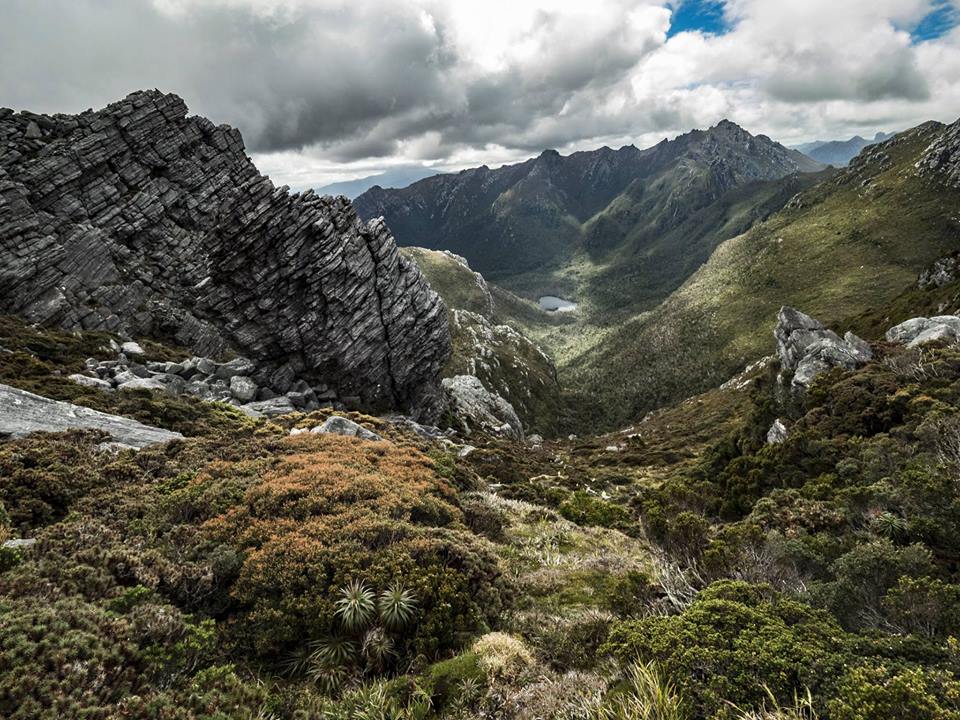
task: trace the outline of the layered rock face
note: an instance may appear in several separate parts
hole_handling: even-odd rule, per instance
[[[438,373],[451,349],[445,307],[414,265],[399,254],[388,229],[380,219],[362,224],[347,200],[290,193],[260,174],[246,155],[239,131],[188,114],[181,98],[153,91],[136,93],[95,113],[48,116],[0,110],[0,312],[16,313],[33,322],[73,329],[104,329],[128,336],[145,335],[174,341],[208,357],[231,349],[257,362],[256,384],[285,394],[298,380],[369,409],[396,408],[427,417],[436,416],[440,400]]]

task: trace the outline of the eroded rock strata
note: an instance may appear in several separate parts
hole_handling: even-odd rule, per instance
[[[152,91],[135,93],[101,111],[49,116],[0,109],[0,312],[16,313],[36,323],[75,329],[104,329],[128,336],[146,335],[174,341],[206,357],[233,350],[257,362],[256,384],[282,394],[299,381],[369,408],[397,408],[428,417],[437,413],[440,395],[438,377],[450,345],[445,309],[415,265],[400,255],[384,222],[361,223],[347,199],[292,193],[261,175],[246,154],[239,131],[188,115],[186,105],[178,96]]]

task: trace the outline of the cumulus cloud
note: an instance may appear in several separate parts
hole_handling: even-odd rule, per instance
[[[494,0],[171,0],[5,0],[0,33],[0,105],[44,111],[76,111],[110,102],[137,88],[156,87],[183,95],[193,111],[240,128],[258,163],[279,181],[300,187],[419,161],[440,168],[512,161],[550,147],[568,150],[631,142],[642,145],[728,117],[755,131],[789,141],[906,127],[930,118],[949,120],[960,114],[960,35],[956,30],[920,43],[910,32],[946,0],[725,0],[725,33],[689,31],[670,35],[671,14],[683,0]]]

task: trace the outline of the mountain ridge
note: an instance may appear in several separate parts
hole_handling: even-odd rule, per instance
[[[485,166],[425,179],[399,190],[371,189],[357,198],[354,205],[362,218],[384,217],[400,244],[448,250],[460,255],[487,278],[532,299],[539,291],[554,295],[568,287],[571,291],[610,264],[614,253],[638,258],[650,251],[652,233],[660,234],[681,224],[687,217],[722,198],[726,193],[745,184],[779,179],[792,174],[823,169],[820,164],[763,136],[754,136],[728,120],[706,130],[696,130],[641,150],[630,144],[615,150],[608,147],[561,156],[556,150],[546,150],[526,161],[493,170]],[[598,222],[616,226],[616,236],[598,232]],[[683,248],[653,249],[672,257]],[[576,266],[587,265],[587,277]]]

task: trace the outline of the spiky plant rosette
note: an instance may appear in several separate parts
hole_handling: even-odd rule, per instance
[[[368,625],[373,618],[376,610],[376,598],[374,592],[361,581],[354,579],[340,590],[340,597],[336,602],[336,615],[347,630],[358,630]]]
[[[398,629],[407,625],[413,620],[416,610],[417,603],[414,595],[398,582],[393,584],[387,589],[381,592],[378,599],[378,607],[380,618],[386,626],[392,629]]]

